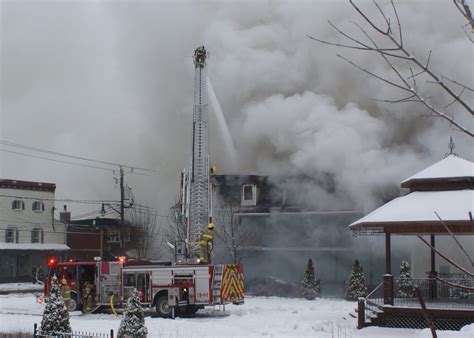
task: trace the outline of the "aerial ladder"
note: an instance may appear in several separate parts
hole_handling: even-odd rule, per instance
[[[183,170],[181,174],[180,211],[181,224],[184,228],[184,240],[178,240],[175,244],[175,264],[170,268],[174,279],[171,283],[168,292],[168,300],[170,294],[174,294],[179,303],[169,303],[170,306],[180,305],[185,303],[189,306],[200,307],[209,305],[240,304],[244,303],[244,277],[242,264],[217,264],[211,262],[212,242],[212,234],[210,242],[204,240],[212,231],[208,228],[213,228],[212,217],[212,201],[210,175],[216,170],[210,166],[209,155],[209,124],[206,62],[208,54],[203,45],[195,50],[193,57],[195,71],[194,76],[194,97],[192,135],[192,150],[187,169]],[[189,293],[186,297],[183,290]],[[162,276],[159,283],[163,283]],[[163,267],[162,272],[167,269]]]
[[[207,52],[202,45],[195,50],[193,58],[195,70],[194,77],[194,96],[192,136],[192,150],[188,170],[183,170],[181,177],[181,214],[184,225],[184,244],[176,246],[176,259],[178,263],[197,264],[210,263],[210,248],[201,244],[203,233],[207,231],[209,226],[213,228],[212,219],[212,201],[210,191],[209,135],[209,124],[206,64]]]

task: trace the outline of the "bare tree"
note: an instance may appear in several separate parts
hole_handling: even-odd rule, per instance
[[[157,214],[150,208],[141,206],[141,207],[134,206],[127,214],[127,219],[128,223],[131,227],[131,232],[130,237],[133,242],[134,255],[136,259],[152,259],[157,258],[162,243],[161,232],[161,222],[157,224]]]
[[[171,243],[180,242],[185,242],[185,232],[186,226],[184,216],[182,215],[181,208],[179,202],[177,202],[170,208],[169,213],[168,220],[166,229],[164,231],[164,238],[167,242]],[[171,249],[174,256],[174,251],[170,248]]]
[[[451,265],[461,271],[467,276],[474,278],[474,272],[470,271],[456,262],[451,258],[447,256],[434,247],[429,243],[425,239],[419,235],[417,236],[423,243],[429,247],[438,255]],[[474,267],[474,262],[472,258],[450,229],[443,219],[442,219],[435,210],[435,214],[446,231],[454,241],[459,249],[460,249],[470,262],[472,267]],[[432,272],[427,272],[428,277],[433,278],[444,284],[451,286],[451,287],[469,291],[474,291],[474,287],[458,284],[452,283],[431,273]],[[470,219],[471,223],[474,225],[473,219]]]
[[[229,203],[214,211],[214,223],[216,224],[214,245],[217,249],[217,255],[230,256],[232,263],[236,264],[241,262],[244,256],[247,245],[252,236],[252,232],[250,226],[242,221],[242,219],[237,215],[240,211],[240,208],[237,208],[230,203]]]
[[[472,97],[474,90],[465,84],[437,73],[430,64],[431,50],[425,60],[410,52],[411,48],[406,46],[404,42],[401,22],[395,4],[391,0],[392,17],[374,0],[375,6],[382,18],[382,24],[378,24],[374,18],[370,17],[351,0],[349,2],[364,21],[364,25],[353,23],[359,32],[360,36],[340,29],[331,22],[328,23],[338,34],[348,41],[347,43],[338,43],[322,40],[311,36],[307,36],[318,42],[336,47],[378,54],[390,69],[392,77],[381,75],[361,66],[338,53],[337,56],[363,72],[392,87],[404,94],[400,97],[380,100],[389,103],[397,103],[415,102],[424,105],[430,113],[447,121],[456,129],[474,138],[471,119],[465,126],[459,118],[455,118],[451,110],[455,107],[472,119],[474,113],[472,106]],[[424,94],[424,86],[433,86],[439,91],[437,97],[447,95],[446,102],[439,104],[434,103],[431,97]],[[468,20],[470,25],[473,25],[472,15],[468,5],[462,0],[453,0],[455,5]],[[472,42],[472,31],[470,34],[465,30]]]
[[[474,43],[474,38],[473,40],[472,34],[474,31],[474,19],[471,11],[469,6],[467,5],[465,0],[453,0],[454,3],[463,16],[465,17],[468,22],[464,25],[463,24],[462,28],[469,39],[470,41]],[[471,35],[468,31],[466,27],[467,27],[470,26],[471,28]]]

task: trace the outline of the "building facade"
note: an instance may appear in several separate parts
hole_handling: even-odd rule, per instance
[[[355,240],[347,229],[347,225],[363,215],[360,211],[345,210],[335,205],[331,209],[319,208],[312,203],[303,203],[297,187],[301,185],[301,180],[297,178],[273,177],[253,175],[212,175],[213,190],[213,220],[216,226],[215,245],[217,258],[226,261],[242,261],[245,267],[246,279],[251,284],[253,279],[269,278],[293,284],[299,288],[308,258],[312,258],[316,272],[316,277],[321,279],[321,291],[324,296],[343,297],[346,284],[354,259],[358,258],[363,264],[369,284],[377,282],[376,278],[383,268],[383,258],[372,255],[371,246],[366,244],[364,238]],[[236,252],[232,253],[232,247],[237,247]]]
[[[65,253],[69,249],[66,244],[66,232],[64,224],[54,221],[54,200],[56,185],[52,183],[35,182],[4,179],[0,179],[0,250],[2,259],[0,261],[0,282],[33,281],[35,271],[45,270],[49,257],[64,257]]]

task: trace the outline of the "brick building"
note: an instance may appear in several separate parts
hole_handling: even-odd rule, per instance
[[[70,220],[70,214],[62,212],[62,220],[68,224],[67,237],[67,243],[71,250],[68,253],[68,257],[80,261],[91,261],[96,257],[101,257],[105,260],[114,260],[118,257],[123,256],[130,256],[130,251],[137,245],[132,241],[134,228],[127,223],[122,225],[120,219],[112,218],[94,218],[75,220]]]

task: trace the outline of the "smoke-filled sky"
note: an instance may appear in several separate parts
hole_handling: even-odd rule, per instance
[[[350,21],[362,22],[360,17],[346,1],[10,1],[2,0],[1,5],[1,66],[0,139],[76,155],[154,169],[153,177],[126,175],[138,201],[165,211],[177,198],[179,171],[187,164],[191,143],[193,78],[192,53],[197,46],[204,45],[210,52],[208,72],[228,123],[237,151],[237,166],[232,166],[215,118],[211,118],[211,160],[220,173],[250,173],[279,175],[332,176],[335,181],[335,197],[325,199],[321,189],[305,189],[321,208],[332,208],[340,202],[345,208],[369,210],[395,194],[400,181],[442,158],[447,150],[449,136],[453,136],[460,156],[473,161],[473,141],[450,127],[445,121],[428,116],[426,109],[414,103],[388,104],[373,99],[401,97],[398,93],[335,57],[338,52],[383,75],[390,70],[374,55],[341,50],[308,40],[307,34],[328,40],[342,41],[328,25],[328,19],[350,32],[356,31]],[[405,43],[423,60],[432,49],[431,65],[437,72],[473,86],[473,46],[460,28],[465,21],[450,0],[396,2],[403,25]],[[0,177],[55,182],[57,186],[56,198],[91,199],[118,199],[119,194],[110,172],[74,166],[0,152]],[[463,115],[458,107],[450,106],[451,112],[472,130],[472,118]],[[427,85],[426,93],[442,104],[442,99],[433,85]],[[359,1],[370,16],[377,14],[371,1]],[[90,210],[82,206],[70,205],[74,213]]]

